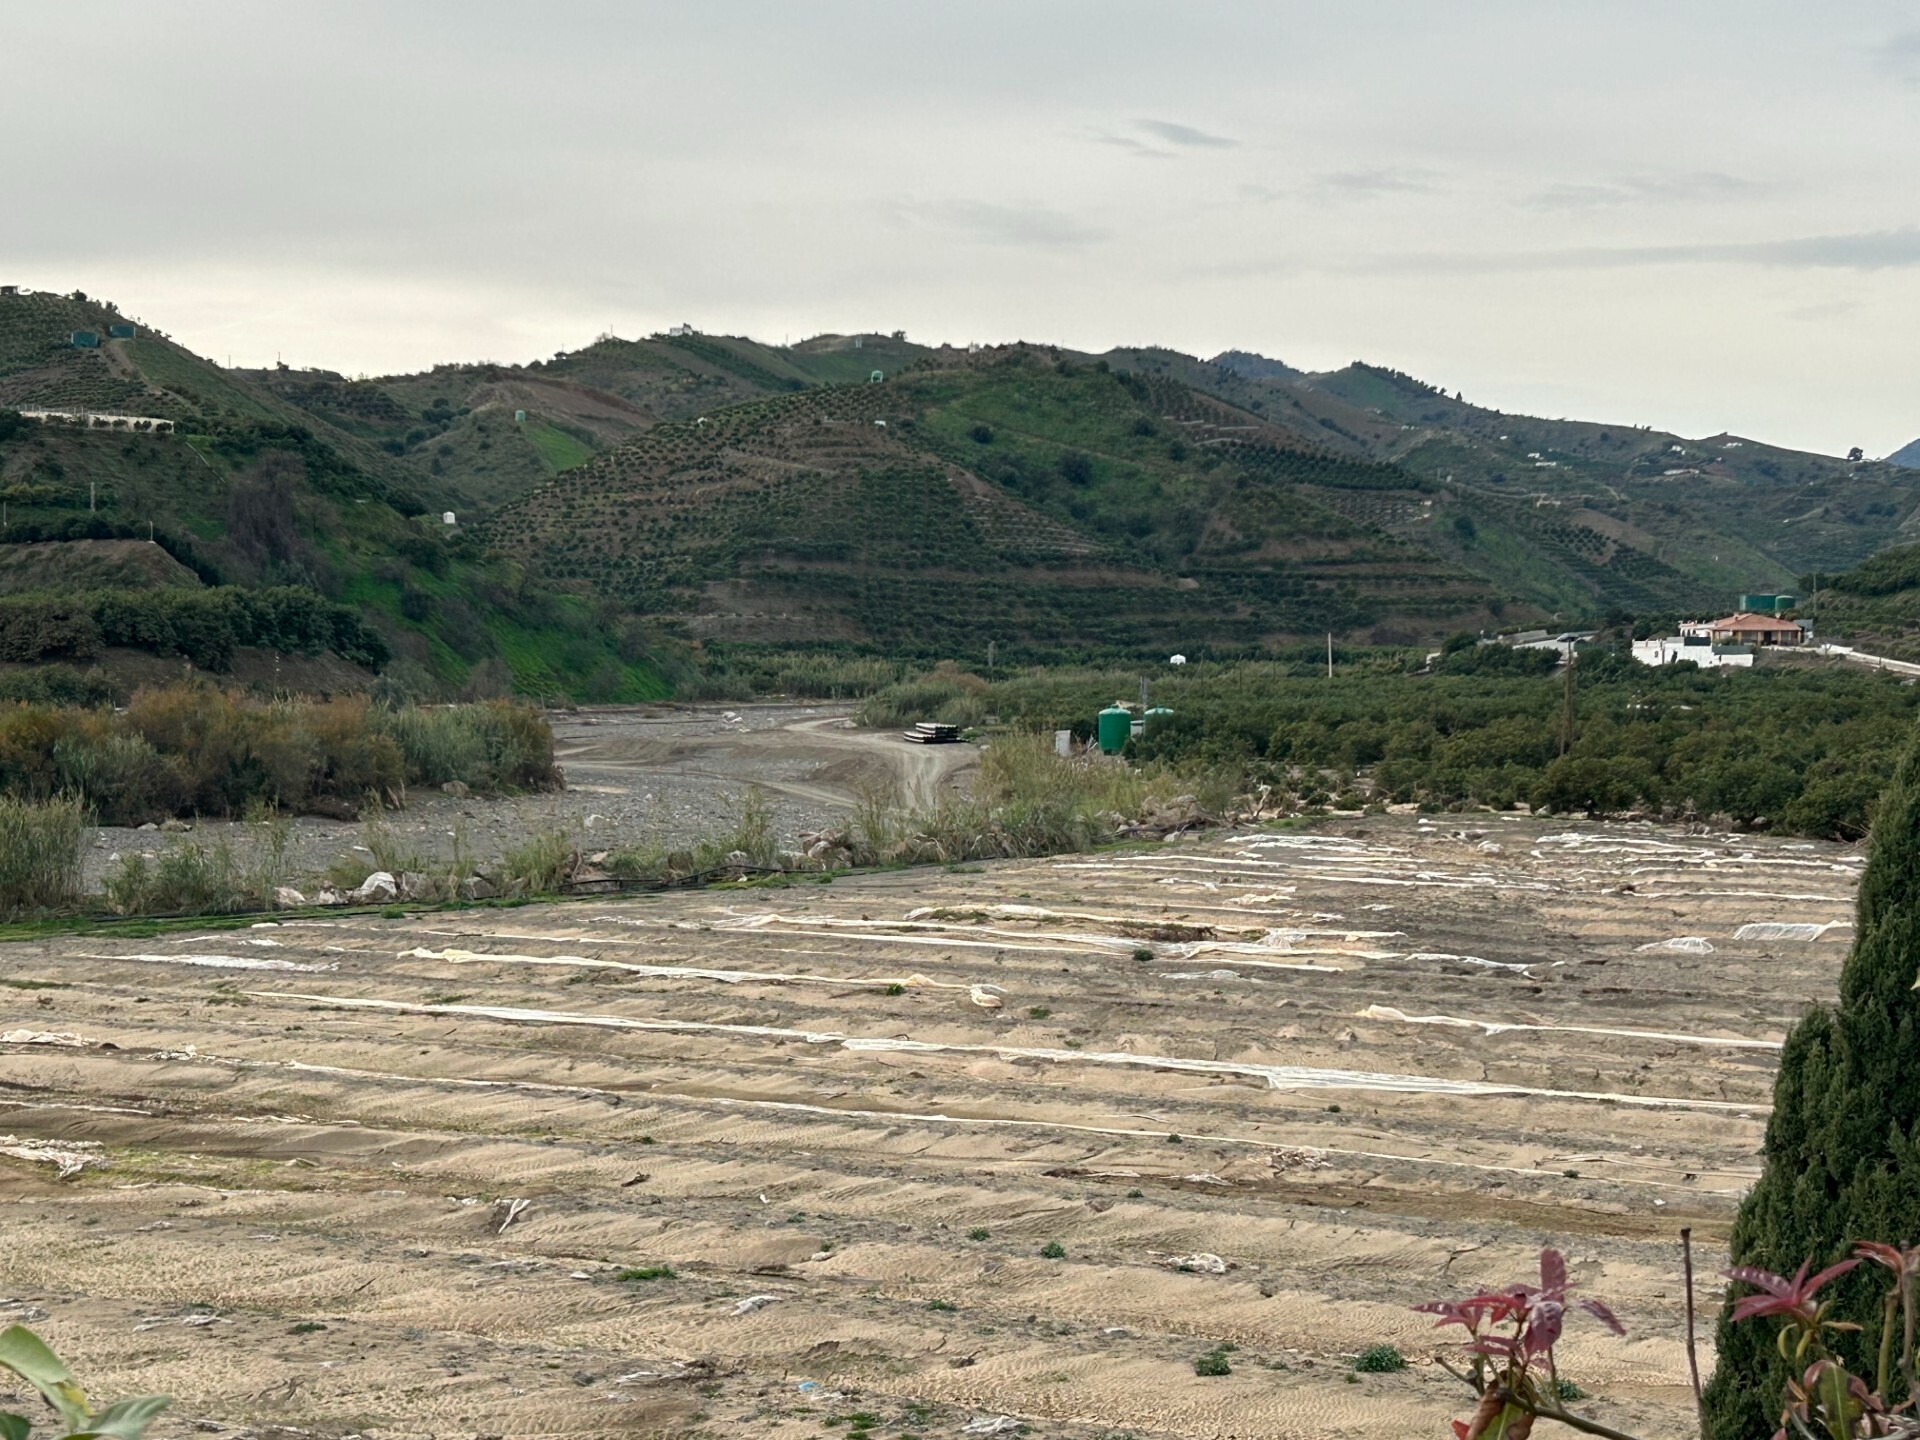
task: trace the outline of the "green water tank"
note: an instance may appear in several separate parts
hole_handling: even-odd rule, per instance
[[[1155,706],[1146,710],[1143,718],[1146,728],[1154,728],[1172,718],[1174,711],[1168,707],[1160,706]]]
[[[1102,710],[1097,717],[1096,735],[1099,747],[1105,754],[1116,754],[1123,750],[1130,736],[1132,719],[1131,712],[1124,707],[1116,705]]]

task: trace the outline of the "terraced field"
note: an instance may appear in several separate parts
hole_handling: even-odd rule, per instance
[[[1611,1422],[1658,1437],[1690,1434],[1675,1234],[1693,1224],[1711,1274],[1738,1194],[1753,1179],[1778,1039],[1806,1002],[1833,990],[1860,860],[1840,847],[1501,817],[1477,829],[1388,817],[967,870],[900,872],[782,890],[733,890],[393,919],[361,917],[158,938],[77,937],[0,949],[0,1199],[7,1229],[3,1317],[27,1315],[107,1393],[164,1389],[180,1398],[165,1435],[240,1426],[253,1435],[939,1435],[1007,1415],[1043,1436],[1436,1437],[1464,1406],[1412,1301],[1524,1276],[1543,1240],[1565,1246],[1578,1284],[1615,1305],[1629,1337],[1573,1329],[1562,1362]],[[1410,1355],[1408,1371],[1348,1378],[1352,1355],[1382,1341]],[[1198,1377],[1194,1358],[1228,1341],[1232,1374]]]

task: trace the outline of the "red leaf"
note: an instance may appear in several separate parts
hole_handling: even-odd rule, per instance
[[[1568,1276],[1564,1255],[1556,1249],[1549,1247],[1541,1250],[1540,1259],[1541,1289],[1544,1294],[1557,1298],[1561,1297],[1567,1288]]]
[[[1578,1307],[1595,1317],[1614,1334],[1624,1336],[1626,1331],[1608,1305],[1596,1299],[1584,1298],[1576,1302]]]

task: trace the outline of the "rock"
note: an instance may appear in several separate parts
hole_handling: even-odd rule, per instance
[[[457,780],[453,780],[444,783],[441,788],[444,794],[458,798],[468,798],[471,794],[470,788],[464,783]]]
[[[280,886],[275,889],[273,899],[275,908],[294,908],[303,907],[308,903],[306,898],[299,890],[286,886]]]
[[[348,903],[348,897],[338,889],[330,885],[322,888],[315,898],[314,903],[321,906],[340,906]]]
[[[153,822],[146,822],[137,827],[138,831],[145,832],[154,832],[160,828]]]
[[[190,832],[193,828],[192,824],[177,818],[166,819],[159,828],[164,832],[177,834]]]
[[[483,876],[476,875],[468,877],[460,882],[459,891],[461,898],[465,900],[480,900],[497,897],[498,892],[495,886]]]
[[[356,904],[383,904],[399,899],[400,889],[393,875],[383,871],[377,871],[372,874],[358,887],[351,892],[350,899]]]

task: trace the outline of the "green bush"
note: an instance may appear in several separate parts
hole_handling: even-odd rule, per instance
[[[1920,994],[1914,993],[1920,954],[1920,742],[1914,743],[1900,764],[1879,809],[1873,846],[1859,891],[1856,939],[1840,975],[1838,1004],[1813,1008],[1790,1031],[1782,1051],[1765,1141],[1763,1174],[1742,1203],[1729,1240],[1732,1263],[1790,1274],[1805,1261],[1817,1268],[1846,1257],[1854,1240],[1920,1234],[1920,1090]],[[1747,1440],[1772,1433],[1784,1382],[1799,1375],[1776,1351],[1773,1335],[1761,1326],[1733,1324],[1731,1287],[1717,1333],[1718,1366],[1705,1396],[1713,1440]],[[1863,1268],[1833,1281],[1822,1297],[1823,1313],[1858,1330],[1834,1335],[1833,1347],[1849,1370],[1869,1375],[1893,1312],[1882,1307],[1882,1290]]]
[[[82,855],[87,819],[80,803],[70,798],[31,800],[0,796],[0,914],[10,918],[24,913],[68,907],[77,901],[80,892]]]
[[[1397,1348],[1389,1344],[1377,1344],[1364,1349],[1355,1359],[1351,1369],[1361,1373],[1390,1373],[1407,1369],[1407,1361]]]

